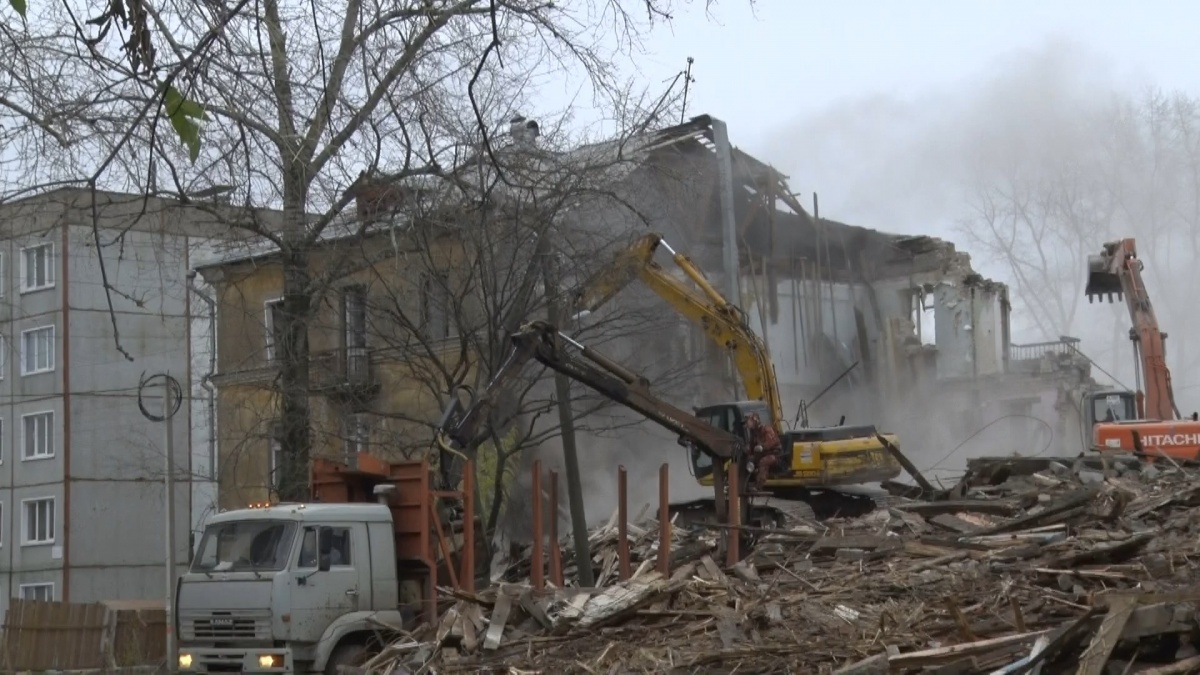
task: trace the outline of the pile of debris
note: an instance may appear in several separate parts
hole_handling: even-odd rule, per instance
[[[759,537],[752,554],[729,570],[718,565],[717,531],[675,529],[668,574],[657,571],[657,525],[630,529],[633,575],[621,582],[615,567],[615,527],[602,528],[591,537],[599,587],[535,590],[527,583],[504,583],[479,594],[455,593],[437,626],[397,642],[371,664],[375,672],[402,672],[419,664],[429,672],[534,672],[547,673],[694,672],[698,669],[762,673],[1003,673],[1060,672],[1063,663],[1082,675],[1113,672],[1180,673],[1200,671],[1200,656],[1194,647],[1200,634],[1200,582],[1193,581],[1200,558],[1200,470],[1130,463],[1092,466],[1043,460],[1000,459],[976,463],[958,488],[934,501],[897,499],[890,507],[857,519],[803,523]]]

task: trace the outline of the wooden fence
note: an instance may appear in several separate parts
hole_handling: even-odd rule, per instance
[[[145,603],[94,603],[84,604],[12,599],[4,621],[3,650],[4,671],[43,670],[105,669],[161,662],[164,654],[165,614],[160,602],[156,608]]]

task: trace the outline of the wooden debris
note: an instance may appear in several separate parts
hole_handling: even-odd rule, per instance
[[[446,591],[449,604],[434,627],[422,629],[385,650],[396,672],[462,673],[469,672],[804,672],[848,675],[989,673],[996,675],[1072,672],[1088,675],[1124,672],[1162,675],[1200,670],[1200,659],[1184,651],[1180,665],[1162,665],[1175,656],[1161,651],[1200,632],[1200,518],[1200,469],[1158,466],[1145,472],[1127,459],[1101,468],[1071,460],[974,462],[979,475],[967,475],[942,501],[918,502],[889,496],[887,506],[860,518],[799,522],[781,530],[756,530],[753,554],[728,569],[715,551],[721,530],[701,524],[674,524],[669,575],[656,571],[658,527],[642,519],[627,528],[633,576],[621,583],[616,570],[616,521],[594,530],[589,538],[597,588],[571,588],[575,562],[568,552],[564,565],[567,588],[534,591],[528,581],[528,561],[518,558],[497,587],[472,594]]]

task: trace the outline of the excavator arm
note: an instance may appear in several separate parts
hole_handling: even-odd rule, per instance
[[[587,386],[609,399],[638,412],[655,423],[679,435],[681,439],[718,462],[741,456],[745,445],[741,438],[657,398],[650,390],[646,380],[606,357],[564,335],[548,323],[538,321],[526,325],[511,337],[512,349],[509,358],[483,394],[466,407],[458,396],[454,396],[439,424],[439,435],[463,448],[478,436],[492,402],[505,395],[508,381],[532,359]]]
[[[722,296],[705,277],[702,271],[685,255],[674,250],[657,234],[649,234],[638,239],[633,245],[618,253],[612,264],[590,281],[577,295],[576,306],[578,311],[594,312],[637,278],[682,315],[701,326],[708,337],[731,354],[748,398],[767,403],[775,426],[782,425],[783,416],[774,367],[765,344],[750,326],[742,310]],[[653,256],[660,245],[667,250],[675,263],[699,290],[690,287],[654,261]]]
[[[1143,419],[1174,420],[1180,418],[1174,399],[1170,372],[1165,359],[1165,344],[1166,334],[1161,331],[1142,277],[1143,264],[1137,256],[1135,239],[1128,238],[1106,243],[1100,255],[1089,256],[1089,272],[1085,292],[1091,303],[1097,297],[1106,298],[1112,303],[1114,295],[1125,300],[1130,314],[1132,325],[1131,334],[1145,386],[1145,393],[1137,391],[1137,415]]]

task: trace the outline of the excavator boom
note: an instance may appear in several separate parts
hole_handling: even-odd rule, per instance
[[[593,279],[578,293],[576,306],[579,311],[594,312],[635,280],[639,279],[683,316],[700,325],[711,340],[730,353],[749,399],[766,402],[776,428],[781,428],[783,417],[774,368],[764,342],[751,327],[741,309],[727,300],[707,279],[699,268],[685,255],[674,250],[657,234],[650,234],[639,238],[633,245],[618,253],[613,263]],[[652,260],[659,246],[666,248],[683,274],[696,285],[694,289]]]
[[[467,409],[462,408],[457,398],[444,415],[440,427],[449,438],[462,447],[478,436],[480,424],[484,423],[486,415],[480,413],[491,399],[500,393],[513,372],[520,371],[532,358],[549,368],[585,385],[609,399],[633,410],[678,435],[715,461],[724,461],[739,456],[744,447],[742,439],[658,398],[650,391],[648,381],[599,353],[569,338],[547,323],[539,321],[528,324],[511,336],[512,354],[479,402]],[[583,359],[573,356],[567,348],[573,348]]]
[[[1143,262],[1137,257],[1136,242],[1132,237],[1105,244],[1100,255],[1089,256],[1089,267],[1085,293],[1091,302],[1098,297],[1112,302],[1114,295],[1125,300],[1132,323],[1131,333],[1145,385],[1144,400],[1142,393],[1138,393],[1138,414],[1140,418],[1167,421],[1179,419],[1180,415],[1175,405],[1170,372],[1165,359],[1165,334],[1160,330],[1156,316],[1142,277]]]
[[[1146,392],[1101,391],[1085,396],[1084,420],[1092,430],[1092,449],[1103,452],[1114,451],[1132,452],[1152,459],[1162,456],[1191,461],[1200,460],[1200,423],[1194,418],[1183,420],[1174,401],[1171,376],[1165,360],[1165,334],[1160,329],[1142,276],[1143,264],[1137,255],[1135,239],[1128,238],[1104,244],[1101,254],[1089,257],[1085,292],[1091,302],[1100,297],[1124,299],[1132,322],[1130,334]]]

